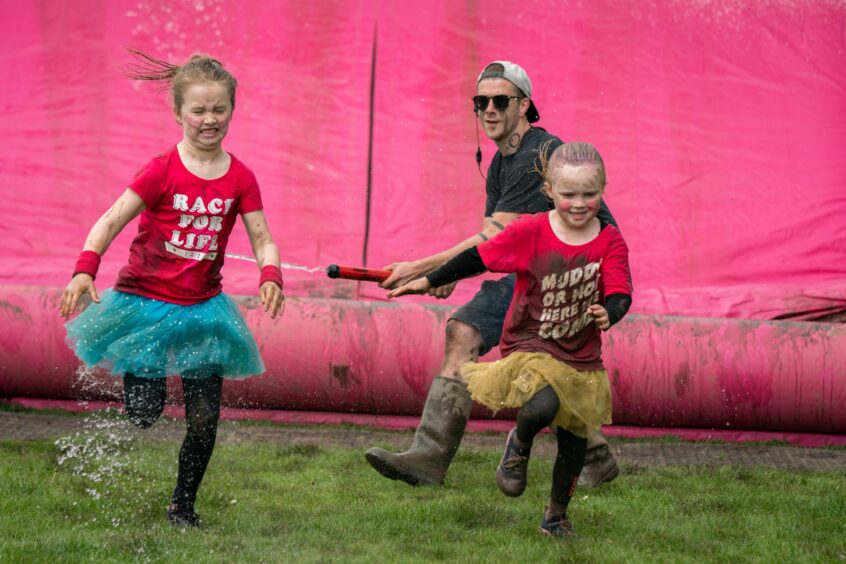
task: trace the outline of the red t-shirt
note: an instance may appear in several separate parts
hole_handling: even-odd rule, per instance
[[[550,224],[550,212],[524,216],[509,225],[500,235],[478,246],[479,255],[489,271],[516,273],[515,291],[503,329],[500,347],[503,358],[516,351],[548,353],[578,370],[602,370],[600,331],[586,312],[590,305],[603,302],[606,296],[617,293],[631,295],[628,265],[628,249],[618,229],[607,224],[594,239],[587,244],[575,246],[564,243],[555,235]]]
[[[152,159],[133,179],[129,187],[141,197],[146,206],[140,217],[138,233],[131,246],[128,264],[119,273],[115,289],[182,305],[200,303],[222,292],[220,271],[223,264],[226,244],[238,215],[263,209],[257,180],[252,172],[232,154],[230,168],[222,177],[212,180],[202,179],[187,170],[175,146],[165,153]]]

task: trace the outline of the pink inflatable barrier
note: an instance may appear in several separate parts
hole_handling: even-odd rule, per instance
[[[631,315],[607,334],[604,353],[613,388],[615,423],[642,426],[686,427],[846,434],[846,326],[840,324],[783,322]],[[418,415],[443,351],[443,332],[450,308],[429,305],[306,298],[289,299],[284,317],[275,321],[268,318],[253,299],[241,298],[240,303],[265,359],[267,373],[260,377],[225,384],[224,402],[229,407],[392,415]],[[79,377],[77,360],[64,341],[65,331],[57,310],[60,289],[0,285],[0,397],[107,400],[120,398],[120,380],[103,373]],[[178,387],[174,378],[172,392],[178,400]],[[479,408],[474,416],[490,415]]]

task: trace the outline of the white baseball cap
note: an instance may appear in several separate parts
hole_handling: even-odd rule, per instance
[[[504,78],[516,86],[521,92],[525,96],[530,99],[530,106],[526,114],[527,122],[533,123],[539,120],[539,114],[531,98],[532,94],[532,84],[530,78],[523,68],[516,64],[509,61],[499,60],[488,64],[480,74],[477,80],[477,86],[483,79],[492,78]]]

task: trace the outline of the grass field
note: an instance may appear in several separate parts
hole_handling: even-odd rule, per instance
[[[444,488],[415,488],[382,479],[366,464],[360,449],[254,444],[218,445],[196,506],[204,521],[203,530],[180,531],[168,526],[163,515],[175,479],[177,443],[127,440],[104,419],[100,429],[57,441],[0,441],[0,562],[142,561],[387,562],[457,561],[466,562],[526,561],[670,562],[783,561],[825,562],[846,560],[846,481],[842,473],[809,473],[760,468],[708,467],[624,468],[624,477],[597,490],[578,490],[570,511],[578,538],[564,541],[542,537],[536,531],[549,487],[551,460],[533,458],[528,491],[519,499],[509,499],[498,493],[493,477],[499,453],[460,450]]]

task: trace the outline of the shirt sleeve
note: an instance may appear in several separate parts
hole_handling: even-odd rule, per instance
[[[607,312],[609,320],[609,326],[613,326],[625,316],[631,304],[631,296],[624,294],[612,294],[607,296],[605,304],[605,308]]]
[[[524,216],[507,225],[504,231],[493,238],[478,245],[478,252],[487,270],[502,273],[514,273],[527,270],[534,247],[534,238],[536,221],[530,221],[535,216]]]
[[[436,288],[468,277],[483,273],[486,269],[475,246],[460,253],[443,265],[434,271],[426,275],[426,277],[432,286]]]
[[[162,196],[163,192],[163,187],[166,175],[166,160],[160,156],[151,160],[141,169],[137,172],[135,176],[128,185],[143,201],[148,210],[154,208]]]
[[[261,195],[257,180],[253,172],[245,168],[246,173],[240,197],[238,203],[238,214],[241,215],[252,212],[262,210],[263,206]]]
[[[609,242],[609,246],[605,256],[604,255],[600,269],[603,282],[603,289],[604,297],[614,294],[620,294],[631,295],[632,292],[630,279],[628,256],[628,248],[620,232],[613,227],[610,226],[605,229],[614,229],[614,238]]]

